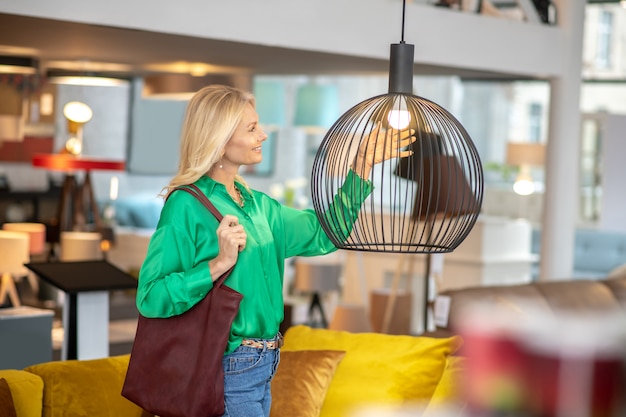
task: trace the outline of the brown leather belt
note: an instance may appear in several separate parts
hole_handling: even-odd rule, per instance
[[[273,340],[246,339],[242,339],[241,345],[254,348],[262,349],[265,347],[270,350],[278,349],[283,346],[284,339],[282,335],[283,334],[279,334],[277,339]]]

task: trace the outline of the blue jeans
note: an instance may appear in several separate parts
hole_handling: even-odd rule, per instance
[[[271,398],[270,383],[276,371],[280,358],[279,349],[258,348],[243,346],[239,346],[235,351],[223,357],[225,410],[224,417],[268,417],[270,412]]]

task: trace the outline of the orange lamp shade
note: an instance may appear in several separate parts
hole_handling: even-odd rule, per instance
[[[39,254],[44,252],[46,240],[46,228],[44,224],[40,223],[3,223],[3,230],[15,232],[20,232],[28,234],[29,238],[29,254]]]
[[[76,156],[68,154],[35,154],[32,161],[33,166],[54,170],[64,171],[81,170],[114,170],[121,171],[125,169],[125,162],[123,161],[98,158],[81,156]]]

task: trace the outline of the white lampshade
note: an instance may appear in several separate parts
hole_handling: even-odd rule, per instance
[[[102,238],[101,233],[91,232],[82,232],[66,231],[61,233],[60,240],[60,261],[76,261],[101,260],[103,256],[100,245]]]
[[[3,229],[8,231],[23,232],[29,234],[29,250],[30,254],[39,254],[44,253],[46,241],[46,228],[44,224],[40,223],[3,223]]]
[[[26,275],[29,270],[23,265],[30,262],[29,249],[29,238],[28,233],[11,231],[0,230],[0,273],[6,273],[14,275]]]

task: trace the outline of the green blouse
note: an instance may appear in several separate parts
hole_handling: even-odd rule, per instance
[[[224,185],[205,175],[195,183],[205,194],[223,215],[230,214],[237,216],[247,234],[246,248],[239,254],[236,266],[225,284],[244,295],[238,314],[233,323],[226,353],[230,353],[239,346],[243,338],[273,338],[277,333],[284,314],[283,293],[284,260],[289,257],[322,255],[335,251],[335,247],[325,234],[313,210],[298,210],[283,205],[263,193],[256,191],[249,192],[239,184],[245,203],[243,209],[231,199]],[[178,191],[171,194],[162,210],[157,227],[150,241],[146,257],[140,270],[136,303],[140,313],[147,317],[169,317],[183,313],[202,299],[213,286],[208,261],[218,255],[217,220],[197,199],[188,193]],[[361,205],[372,189],[370,182],[363,180],[350,171],[327,213],[334,218],[347,219],[345,226],[347,234],[357,217]]]

